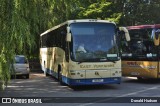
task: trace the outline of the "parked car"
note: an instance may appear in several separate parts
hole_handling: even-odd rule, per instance
[[[15,58],[15,63],[13,65],[13,71],[11,73],[12,76],[25,76],[27,80],[29,78],[30,68],[29,69],[29,64],[27,58],[23,55],[16,55]]]

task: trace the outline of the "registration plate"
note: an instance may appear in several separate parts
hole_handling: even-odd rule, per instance
[[[105,80],[101,79],[93,79],[92,82],[103,82]]]
[[[131,72],[131,75],[140,75],[140,73],[136,72]]]

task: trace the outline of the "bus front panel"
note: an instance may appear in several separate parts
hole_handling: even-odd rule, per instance
[[[158,62],[146,61],[122,61],[122,70],[123,76],[139,77],[152,78],[157,78]]]
[[[72,85],[87,85],[104,84],[109,84],[113,83],[118,84],[121,82],[121,62],[119,61],[115,62],[117,63],[107,62],[102,62],[98,63],[98,62],[93,63],[89,63],[85,62],[80,64],[78,62],[74,62],[70,61],[69,70],[68,74],[65,74],[68,76],[64,76],[64,80],[67,84]]]

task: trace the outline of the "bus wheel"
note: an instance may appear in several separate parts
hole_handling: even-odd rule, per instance
[[[48,75],[47,70],[44,70],[44,74],[46,77],[50,75],[49,74]]]
[[[58,78],[60,85],[64,85],[63,81],[62,80],[61,68],[62,67],[58,66]]]
[[[136,78],[140,81],[143,81],[145,79],[142,77],[138,77]]]
[[[29,79],[29,74],[27,74],[25,75],[26,79]]]

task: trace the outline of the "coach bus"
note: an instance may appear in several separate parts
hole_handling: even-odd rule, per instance
[[[83,85],[104,84],[113,84],[111,83],[119,84],[121,81],[121,60],[117,44],[116,37],[119,30],[125,31],[126,39],[130,39],[129,38],[128,32],[126,28],[122,27],[118,29],[116,26],[114,22],[102,20],[86,19],[80,20],[70,20],[65,22],[46,31],[40,35],[40,45],[41,43],[40,52],[40,58],[42,69],[46,75],[50,75],[54,77],[59,80],[60,84],[64,84],[76,86],[77,85]]]
[[[132,26],[128,26],[127,28],[129,32],[130,38],[131,39],[128,43],[124,40],[122,35],[121,43],[122,53],[122,75],[124,76],[137,77],[138,80],[141,80],[153,78],[160,78],[160,63],[159,65],[160,59],[160,54],[159,56],[160,51],[159,42],[159,38],[160,24],[156,24],[154,25],[144,25]]]

